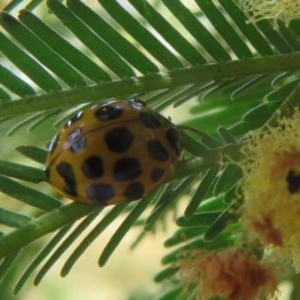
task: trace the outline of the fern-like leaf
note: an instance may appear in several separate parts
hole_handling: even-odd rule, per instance
[[[240,149],[249,130],[275,123],[274,114],[280,110],[283,115],[288,115],[299,103],[299,73],[300,63],[299,20],[294,20],[289,29],[280,23],[277,32],[266,19],[256,24],[246,24],[247,17],[235,0],[195,1],[191,7],[179,0],[163,0],[160,4],[150,1],[128,0],[124,2],[100,0],[93,10],[86,1],[73,0],[63,1],[53,0],[43,1],[37,0],[23,6],[22,1],[12,1],[0,14],[0,100],[0,133],[8,141],[16,140],[16,144],[4,151],[0,161],[0,190],[4,194],[0,209],[0,223],[6,225],[0,237],[0,279],[5,275],[28,244],[49,233],[57,232],[32,261],[19,280],[15,289],[17,293],[32,274],[42,265],[34,282],[38,284],[50,268],[76,240],[82,239],[63,267],[62,276],[66,275],[84,251],[120,214],[128,214],[100,255],[99,264],[104,265],[131,227],[144,225],[143,230],[154,230],[161,217],[175,207],[181,195],[187,195],[190,202],[176,221],[179,228],[166,242],[166,247],[181,245],[162,260],[168,267],[155,278],[159,281],[177,275],[178,267],[173,265],[185,250],[195,247],[214,249],[234,243],[238,226],[236,220],[238,208],[231,202],[235,188],[242,177],[240,169],[231,162],[243,159]],[[182,130],[188,126],[198,130],[198,134],[188,131],[183,133],[184,143],[187,150],[185,159],[179,163],[164,187],[133,205],[122,204],[106,209],[77,203],[65,204],[55,196],[50,196],[44,185],[45,176],[41,165],[45,162],[46,152],[43,148],[63,122],[78,108],[116,97],[138,97],[158,111],[173,107],[174,117],[183,111],[187,116],[180,121]],[[158,299],[180,299],[183,288],[179,281],[175,287]],[[12,199],[31,209],[14,213],[7,203]],[[10,155],[14,147],[32,161],[20,163],[17,155]],[[83,231],[97,217],[99,223],[82,238]],[[29,145],[18,143],[17,138],[24,138]],[[40,16],[37,8],[47,8]],[[153,209],[144,216],[149,205]],[[83,218],[79,225],[73,224]]]

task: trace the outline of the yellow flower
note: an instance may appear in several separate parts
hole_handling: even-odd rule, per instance
[[[242,6],[249,19],[249,22],[255,23],[263,19],[270,19],[273,23],[274,27],[277,28],[278,24],[277,25],[278,20],[282,20],[287,27],[292,19],[296,19],[300,17],[300,0],[240,0]]]
[[[244,198],[244,204],[241,218],[245,229],[251,238],[257,238],[265,245],[270,245],[279,250],[280,254],[292,258],[296,271],[300,270],[300,170],[300,115],[297,110],[293,117],[279,120],[279,125],[275,128],[270,128],[266,131],[259,131],[255,132],[250,135],[250,143],[245,147],[244,151],[249,160],[241,164],[244,174],[244,181],[242,187]]]
[[[195,298],[203,300],[210,299],[217,296],[231,300],[241,299],[246,300],[250,300],[259,299],[263,296],[272,297],[276,290],[276,280],[272,266],[256,259],[250,252],[235,248],[212,252],[202,251],[194,252],[186,259],[181,262],[181,276],[188,286],[196,286]]]

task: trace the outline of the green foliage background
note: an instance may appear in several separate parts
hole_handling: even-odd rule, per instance
[[[169,211],[173,211],[184,194],[189,200],[183,211],[176,212],[177,231],[165,241],[165,245],[171,252],[162,259],[164,269],[154,278],[159,283],[172,278],[173,283],[165,294],[156,295],[156,299],[186,299],[182,294],[182,283],[176,276],[178,255],[184,249],[199,247],[212,249],[234,243],[239,233],[238,213],[235,209],[235,189],[242,176],[240,169],[229,162],[242,159],[239,149],[248,131],[267,125],[275,125],[277,112],[288,116],[299,103],[300,31],[300,20],[293,20],[288,29],[281,21],[276,31],[266,19],[254,25],[246,23],[247,19],[235,0],[205,0],[185,1],[173,0],[151,1],[134,0],[64,1],[50,0],[46,1],[11,1],[0,14],[0,130],[2,142],[0,157],[0,189],[6,196],[1,199],[0,216],[1,229],[0,246],[0,273],[2,298],[13,291],[6,289],[11,270],[17,270],[19,278],[12,289],[17,293],[29,278],[33,277],[37,285],[54,263],[78,239],[79,245],[63,265],[62,275],[68,274],[77,260],[96,238],[101,240],[101,233],[122,214],[124,221],[115,232],[99,257],[99,265],[103,266],[132,226],[139,226],[141,231],[138,242],[161,222]],[[186,148],[185,160],[179,164],[169,181],[156,192],[137,202],[104,208],[75,203],[67,204],[44,182],[43,164],[46,157],[46,144],[67,118],[80,107],[115,97],[137,97],[158,111],[167,112],[175,120],[181,115],[178,125],[189,126],[202,131],[202,138],[189,132],[183,134]],[[54,233],[36,254],[27,251],[30,243],[50,233]],[[24,259],[29,263],[27,270],[18,269],[18,263]],[[82,232],[96,219],[98,224],[89,232]],[[14,154],[15,148],[29,159],[24,161],[20,154]]]

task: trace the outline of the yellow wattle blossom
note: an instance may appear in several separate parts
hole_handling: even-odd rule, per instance
[[[264,19],[268,19],[272,21],[275,28],[279,26],[277,25],[278,20],[282,20],[287,27],[292,19],[296,19],[300,17],[300,0],[240,0],[242,6],[244,11],[247,15],[249,19],[249,22],[254,23],[260,20]]]
[[[223,298],[231,300],[235,300],[239,299],[248,300],[261,299],[262,295],[265,299],[269,299],[275,295],[277,282],[274,273],[274,267],[270,264],[265,263],[256,259],[249,251],[243,251],[237,248],[231,248],[229,249],[209,252],[203,250],[195,251],[189,255],[187,259],[183,260],[180,265],[181,269],[181,275],[186,285],[195,287],[195,299],[200,300],[207,300],[217,296]]]
[[[296,270],[300,271],[300,161],[300,114],[297,110],[293,117],[279,120],[279,125],[275,128],[270,128],[266,131],[258,131],[251,134],[249,143],[244,150],[248,160],[241,165],[244,173],[244,181],[242,186],[244,197],[244,204],[241,219],[250,238],[258,239],[265,245],[272,245],[280,254],[292,259]]]

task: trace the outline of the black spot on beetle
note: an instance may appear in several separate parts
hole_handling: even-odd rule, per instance
[[[104,172],[103,165],[103,163],[102,158],[96,155],[92,155],[94,156],[91,156],[84,161],[82,165],[82,171],[85,176],[91,179],[96,179],[102,176]]]
[[[119,127],[113,129],[106,133],[105,138],[105,140],[106,144],[110,151],[118,153],[122,153],[128,150],[132,144],[132,143],[134,139],[134,135],[125,127]]]
[[[147,148],[149,156],[153,159],[158,161],[163,162],[167,161],[169,159],[169,155],[168,151],[164,148],[160,141],[156,139],[152,140],[147,143]]]
[[[90,184],[86,189],[86,193],[89,199],[101,205],[106,205],[109,200],[115,195],[115,190],[111,185],[107,184]]]
[[[151,176],[151,178],[153,182],[156,182],[160,180],[164,174],[165,170],[161,168],[156,168],[152,171]]]
[[[108,105],[104,106],[100,106],[94,113],[96,118],[102,121],[111,120],[119,118],[122,114],[123,113],[123,109],[117,106],[111,105]]]
[[[129,184],[126,189],[124,194],[127,199],[130,200],[135,200],[139,199],[143,196],[144,192],[144,189],[143,184],[142,184],[138,182],[134,182],[134,183]]]
[[[178,144],[180,137],[178,131],[174,129],[169,129],[166,133],[166,137],[169,144],[172,149],[173,149],[176,156],[179,156],[181,151],[180,146],[179,148]]]
[[[296,193],[300,191],[300,173],[297,172],[293,170],[289,171],[286,177],[286,180],[288,184],[288,189],[290,193]]]
[[[149,128],[157,128],[161,126],[161,124],[160,120],[151,113],[145,112],[141,112],[139,118],[143,125]]]
[[[135,179],[141,175],[142,173],[141,165],[137,159],[129,157],[126,157],[121,159],[116,162],[114,167],[113,174],[115,180],[120,181],[126,181]]]
[[[64,192],[72,196],[76,196],[78,195],[77,191],[77,187],[75,174],[71,164],[70,164],[66,162],[60,162],[56,167],[56,169],[59,175],[64,179],[65,183]]]

